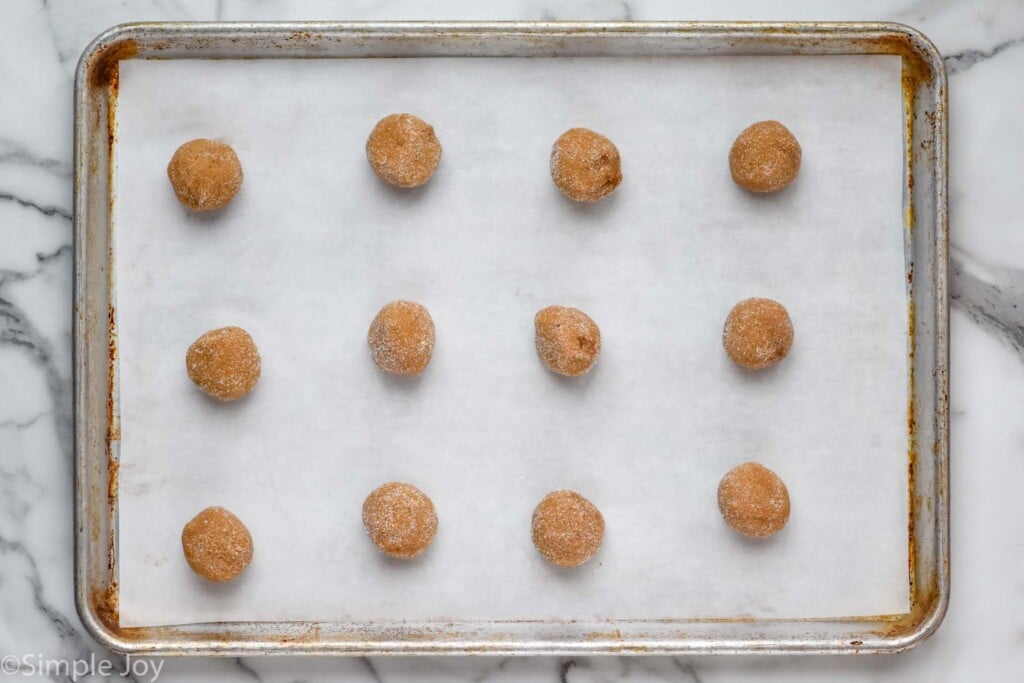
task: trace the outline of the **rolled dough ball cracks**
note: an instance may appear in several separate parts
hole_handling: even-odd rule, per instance
[[[555,373],[567,376],[577,376],[587,373],[597,361],[601,350],[601,335],[597,324],[583,312],[576,308],[559,306],[549,306],[538,312],[535,317],[535,345],[539,357],[546,367]]]
[[[612,193],[622,181],[621,159],[617,148],[607,137],[586,128],[572,128],[561,135],[554,143],[550,158],[550,173],[555,184],[566,197],[578,202],[595,202]]]

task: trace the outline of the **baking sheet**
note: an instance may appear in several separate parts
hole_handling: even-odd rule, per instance
[[[122,438],[119,499],[120,620],[123,626],[226,620],[442,620],[853,616],[907,611],[907,321],[902,232],[902,102],[898,56],[620,59],[430,59],[251,61],[128,61],[121,63],[114,210]],[[367,491],[386,480],[412,481],[432,496],[441,518],[438,536],[426,556],[409,564],[386,560],[365,539],[359,511]],[[605,545],[593,563],[573,572],[548,567],[530,545],[529,513],[545,492],[562,487],[577,489],[601,507],[607,522]],[[395,111],[415,112],[434,125],[445,150],[437,176],[424,188],[402,193],[383,186],[365,164],[364,139],[378,118]],[[179,206],[166,182],[165,164],[179,143],[196,136],[220,137],[236,147],[246,178],[237,200],[218,216],[197,216]],[[263,374],[256,392],[235,404],[217,404],[198,393],[184,371],[184,350],[202,331],[231,323],[251,331],[263,355]],[[746,541],[723,525],[714,495],[722,473],[749,458],[775,469],[789,486],[794,511],[786,531],[765,542]],[[577,124],[608,134],[622,152],[625,181],[609,200],[596,206],[571,205],[552,186],[546,166],[552,140]],[[749,196],[731,184],[726,159],[733,137],[751,121],[784,120],[804,146],[803,170],[794,185],[776,196]],[[439,334],[434,359],[418,381],[381,376],[364,346],[366,329],[380,305],[399,297],[420,301],[430,309]],[[720,346],[721,323],[733,302],[754,294],[779,299],[795,319],[796,343],[789,359],[754,376],[731,366]],[[233,585],[209,585],[191,574],[180,552],[180,527],[199,510],[214,503],[234,510],[254,533],[256,559]],[[542,369],[533,350],[532,314],[551,303],[579,306],[602,326],[603,354],[592,374],[571,382]]]

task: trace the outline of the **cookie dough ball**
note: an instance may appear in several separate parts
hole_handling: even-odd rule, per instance
[[[722,479],[718,488],[718,504],[724,520],[735,530],[750,537],[768,537],[780,531],[787,523],[790,512],[790,502],[786,486],[774,472],[756,462],[747,462],[732,469]]]
[[[189,377],[203,392],[221,401],[233,401],[249,393],[256,385],[261,373],[261,359],[252,337],[242,328],[231,326],[208,331],[191,344],[187,352],[186,365]]]
[[[418,303],[399,300],[385,305],[372,321],[368,334],[368,342],[374,362],[383,371],[395,374],[414,376],[421,374],[430,362],[435,341],[435,330],[433,322],[426,308]]]
[[[801,148],[797,140],[787,128],[777,121],[761,121],[753,124],[741,132],[732,146],[729,157],[730,170],[735,183],[751,192],[766,193],[781,190],[794,180],[800,168]]]
[[[362,509],[362,518],[367,534],[380,551],[394,558],[409,559],[421,554],[431,543],[437,531],[438,520],[435,508],[429,497],[416,487],[407,483],[391,482],[382,485],[371,492],[365,500]]]
[[[598,552],[602,543],[605,527],[603,516],[596,506],[580,494],[570,490],[559,490],[550,493],[544,497],[534,510],[532,518],[532,540],[537,549],[547,561],[557,566],[574,567],[584,564]]]
[[[730,358],[739,365],[749,369],[762,369],[772,366],[784,358],[789,353],[794,337],[794,330],[788,313],[782,305],[770,299],[762,298],[750,298],[737,303],[730,312],[725,323],[723,335],[723,345]]]
[[[182,547],[187,562],[195,573],[209,580],[221,582],[233,580],[250,564],[253,556],[253,541],[248,529],[234,514],[222,507],[208,507],[198,514],[184,526],[182,533]]]
[[[206,211],[222,208],[230,202],[239,190],[243,179],[241,164],[233,149],[225,143],[209,139],[195,139],[181,145],[175,152],[167,168],[168,176],[177,198],[185,205],[195,210]]]
[[[555,142],[551,152],[550,167],[552,179],[561,192],[570,199],[582,202],[595,202],[610,194],[622,181],[621,161],[618,150],[609,139],[593,131],[583,128],[573,128],[562,134]]]
[[[599,357],[601,349],[601,335],[597,324],[583,312],[576,308],[557,306],[550,306],[538,312],[535,317],[535,344],[538,355],[547,368],[556,373],[566,376],[578,376],[587,373],[593,366]]]
[[[370,134],[366,147],[367,158],[375,173],[388,184],[403,188],[415,187],[426,183],[433,175],[440,161],[442,148],[431,126],[416,116],[409,114],[392,114],[380,120]]]

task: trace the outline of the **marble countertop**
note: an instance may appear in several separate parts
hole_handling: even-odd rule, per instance
[[[20,658],[22,672],[12,674],[3,660],[4,680],[15,680],[49,659],[52,680],[116,680],[126,664],[89,640],[75,614],[72,585],[71,284],[72,83],[77,57],[90,39],[108,26],[131,20],[352,19],[685,19],[890,20],[908,23],[924,31],[944,53],[950,81],[950,147],[952,414],[952,599],[945,622],[933,637],[911,653],[893,656],[665,658],[271,658],[166,660],[159,670],[159,680],[356,681],[772,681],[1006,681],[1024,673],[1024,516],[1015,504],[1024,483],[1024,305],[1024,232],[1019,225],[1024,203],[1019,171],[1024,142],[1024,92],[1019,75],[1024,67],[1024,4],[1017,0],[839,0],[829,3],[732,0],[712,4],[684,0],[504,0],[487,3],[446,0],[428,5],[417,0],[330,2],[202,0],[11,0],[0,7],[0,346],[0,655]],[[153,680],[156,663],[128,662],[135,681]],[[97,676],[79,675],[87,664]]]

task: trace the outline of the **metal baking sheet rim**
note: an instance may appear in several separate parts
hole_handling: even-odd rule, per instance
[[[292,22],[284,23],[141,23],[116,26],[97,37],[84,51],[75,74],[74,307],[75,596],[78,613],[90,635],[112,651],[151,656],[293,654],[348,655],[486,654],[493,655],[681,654],[837,654],[903,652],[922,642],[942,624],[949,598],[947,91],[944,63],[935,46],[916,29],[896,23],[515,22]],[[114,115],[119,61],[132,58],[272,58],[445,55],[614,55],[651,54],[892,54],[902,56],[906,122],[905,243],[910,310],[908,403],[910,510],[908,529],[911,610],[906,614],[855,618],[610,620],[594,624],[549,621],[412,623],[240,622],[121,629],[117,609],[117,480],[119,433],[110,213],[113,202],[110,161],[115,142]]]

